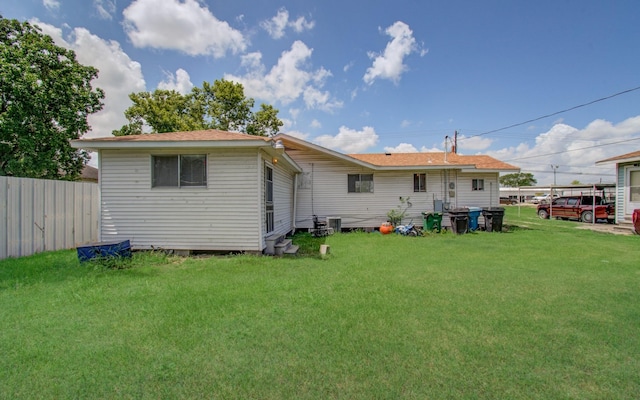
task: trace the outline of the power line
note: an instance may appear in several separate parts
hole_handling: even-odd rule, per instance
[[[580,175],[601,176],[616,176],[616,174],[604,173],[596,173],[582,172],[562,171],[558,170],[556,173],[559,175]],[[531,170],[527,169],[526,171],[528,172],[537,173],[552,173],[551,171],[545,170]]]
[[[573,149],[564,150],[556,152],[549,153],[530,156],[511,159],[509,160],[505,160],[505,162],[517,161],[521,160],[548,156],[566,153],[571,152],[584,150],[592,148],[602,147],[617,144],[640,140],[640,136],[639,138],[634,138],[620,141],[601,144]]]
[[[640,86],[633,88],[629,89],[604,97],[585,103],[565,109],[519,123],[513,124],[505,127],[492,130],[471,136],[459,139],[460,140],[464,140],[472,138],[486,135],[497,132],[516,127],[531,123],[536,121],[554,116],[570,111],[587,106],[600,102],[625,94],[638,90],[640,90]]]

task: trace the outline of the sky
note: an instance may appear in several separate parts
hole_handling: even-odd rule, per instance
[[[532,173],[540,185],[609,182],[615,182],[615,165],[596,166],[594,162],[640,149],[640,3],[636,0],[546,0],[528,1],[484,0],[307,1],[203,0],[11,0],[0,5],[0,16],[36,24],[59,45],[74,50],[80,63],[98,68],[100,72],[93,85],[105,90],[104,109],[88,119],[93,129],[84,137],[103,137],[127,123],[123,112],[130,106],[129,93],[171,88],[183,93],[222,78],[242,83],[247,97],[275,106],[284,125],[280,131],[343,153],[409,152],[450,150],[457,130],[458,154],[487,154]]]

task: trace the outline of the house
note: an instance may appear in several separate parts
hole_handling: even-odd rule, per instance
[[[342,154],[291,136],[280,134],[274,138],[282,142],[287,152],[302,170],[297,180],[296,195],[297,202],[295,223],[297,228],[312,228],[312,215],[341,219],[341,228],[375,228],[387,220],[387,212],[399,206],[403,209],[408,205],[404,222],[412,221],[421,226],[423,212],[444,211],[458,207],[473,206],[484,207],[499,206],[499,172],[518,172],[518,168],[485,155],[471,156],[442,152],[420,153]],[[410,201],[403,206],[400,201],[401,197]],[[448,217],[442,223],[449,224]]]
[[[294,201],[293,197],[294,179],[302,171],[293,160],[270,138],[213,130],[202,131],[163,133],[75,140],[71,146],[99,152],[99,182],[101,211],[99,237],[101,241],[129,239],[134,249],[160,248],[178,250],[236,251],[260,252],[265,248],[268,235],[282,235],[293,230]]]
[[[85,165],[82,170],[81,172],[80,179],[81,181],[86,182],[97,183],[99,174],[98,169],[89,165]]]
[[[595,162],[597,165],[616,164],[616,223],[632,223],[633,209],[640,209],[640,151],[636,151]]]
[[[267,248],[270,240],[296,230],[313,227],[313,215],[341,221],[341,228],[375,228],[386,220],[388,211],[400,205],[400,198],[409,199],[405,222],[412,220],[420,226],[423,212],[440,211],[463,206],[499,206],[499,173],[519,171],[516,167],[487,156],[468,156],[451,153],[344,154],[283,134],[270,138],[213,130],[74,140],[71,146],[99,152],[99,184],[101,195],[100,240],[130,239],[134,249],[164,248],[177,250],[238,251],[262,252]]]

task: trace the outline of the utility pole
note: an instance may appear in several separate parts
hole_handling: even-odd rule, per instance
[[[553,169],[554,177],[554,187],[556,184],[556,171],[559,167],[559,165],[553,165],[552,163],[551,168]]]
[[[455,154],[457,154],[457,140],[458,134],[457,130],[454,132],[454,136],[453,151],[451,151]]]

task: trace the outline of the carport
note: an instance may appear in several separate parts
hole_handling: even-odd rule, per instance
[[[595,200],[598,195],[598,191],[602,193],[601,197],[608,202],[615,202],[615,197],[616,183],[599,183],[598,184],[568,185],[529,186],[518,187],[518,199],[522,198],[520,193],[530,193],[533,191],[539,191],[542,193],[549,193],[552,200],[554,195],[560,196],[593,196],[593,204],[595,204]],[[550,218],[553,218],[553,207],[551,203],[550,208]],[[520,208],[523,204],[518,201],[518,214],[520,217]],[[593,217],[592,224],[596,224],[596,218]]]

